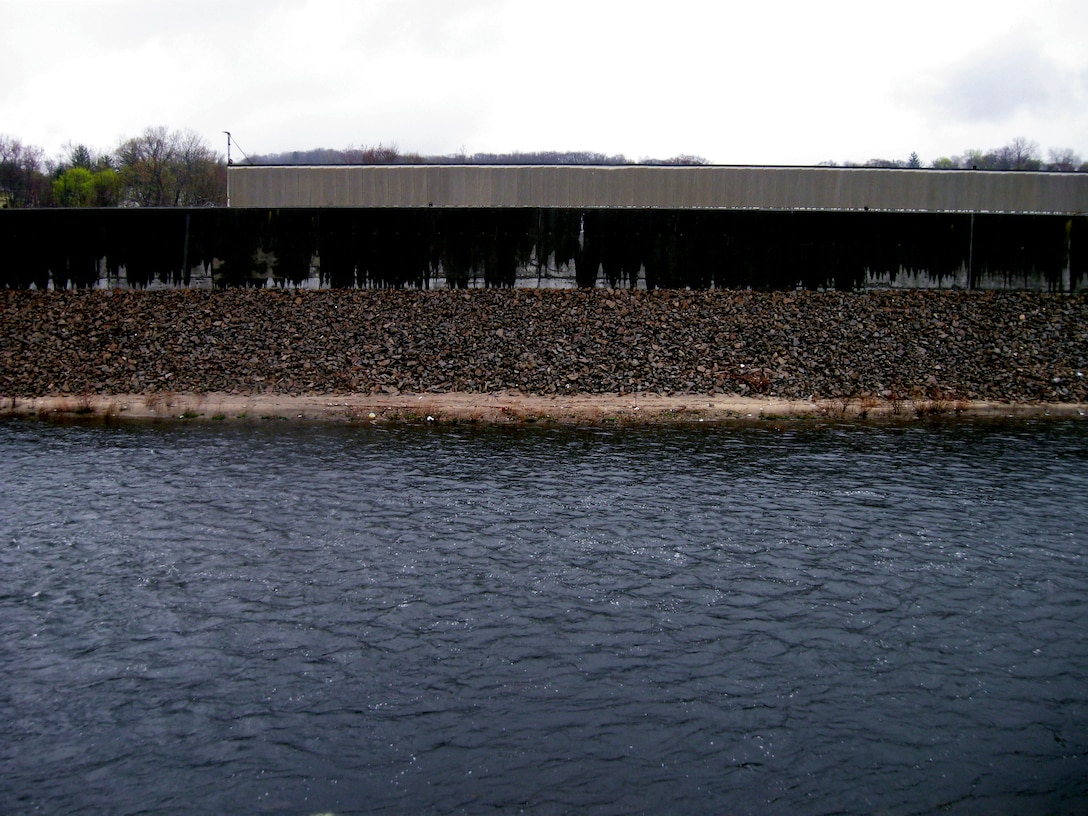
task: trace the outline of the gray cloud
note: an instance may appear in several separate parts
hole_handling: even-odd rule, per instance
[[[1083,92],[1083,85],[1046,57],[1038,45],[1003,41],[954,65],[946,75],[930,78],[931,103],[941,115],[972,124],[1000,124],[1008,121],[1020,113],[1045,114],[1055,111],[1061,104],[1066,92],[1072,87]]]

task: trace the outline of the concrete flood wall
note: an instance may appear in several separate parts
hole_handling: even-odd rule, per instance
[[[869,168],[725,166],[451,165],[231,166],[227,172],[231,206],[246,208],[479,208],[776,211],[1083,214],[1088,211],[1088,175],[1077,173]]]
[[[925,288],[1072,292],[1088,290],[1088,217],[1060,215],[717,210],[498,208],[416,209],[210,208],[202,209],[0,210],[0,286],[7,288],[192,288],[274,286],[316,288],[555,287],[708,288],[757,290]]]

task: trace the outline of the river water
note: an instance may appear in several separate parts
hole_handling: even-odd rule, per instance
[[[0,430],[0,810],[11,814],[712,813],[1084,813],[1088,808],[1088,429],[1082,424],[576,430],[242,425],[85,427],[9,421]]]

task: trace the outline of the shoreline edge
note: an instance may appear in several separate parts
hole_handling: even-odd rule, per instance
[[[1029,403],[928,399],[889,400],[871,397],[801,400],[723,395],[634,393],[624,394],[541,395],[504,391],[490,393],[312,394],[295,395],[281,394],[174,393],[61,395],[28,397],[0,396],[0,418],[32,418],[56,420],[143,421],[220,421],[279,420],[332,423],[480,423],[500,425],[683,425],[695,423],[743,423],[751,421],[872,420],[887,422],[905,422],[941,418],[986,419],[1088,419],[1088,403]]]

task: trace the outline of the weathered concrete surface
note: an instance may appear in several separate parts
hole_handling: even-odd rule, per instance
[[[242,208],[340,207],[359,208],[487,208],[688,209],[780,210],[1082,214],[1088,209],[1088,176],[1078,173],[860,168],[721,166],[641,166],[365,165],[343,166],[234,166],[229,169],[230,206]]]
[[[605,394],[554,396],[530,395],[507,391],[489,394],[307,395],[259,394],[255,395],[158,393],[154,394],[57,396],[5,399],[0,406],[0,417],[22,417],[55,421],[116,422],[132,421],[231,422],[264,422],[272,420],[350,424],[431,423],[539,424],[624,426],[709,423],[728,424],[855,420],[862,419],[892,423],[951,417],[996,421],[1032,418],[1088,419],[1088,405],[1039,403],[951,402],[921,398],[901,401],[871,398],[812,401],[714,395]]]

